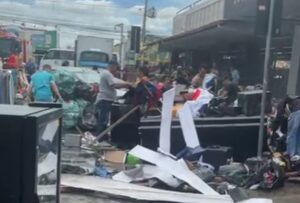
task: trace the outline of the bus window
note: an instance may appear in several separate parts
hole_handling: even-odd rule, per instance
[[[44,59],[55,59],[55,51],[50,51],[45,55]]]
[[[99,52],[85,51],[87,52],[82,52],[80,56],[80,61],[94,61],[103,62],[107,62],[109,61],[109,57],[108,54],[100,52]]]
[[[51,60],[55,59],[56,60],[74,60],[74,53],[73,51],[69,51],[55,50],[51,50],[46,54],[44,59]]]

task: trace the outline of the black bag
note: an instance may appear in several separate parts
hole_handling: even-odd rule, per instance
[[[252,178],[251,177],[246,185],[247,189],[248,188],[255,184],[259,184],[260,188],[264,190],[270,190],[282,187],[284,186],[284,182],[285,176],[284,168],[278,165],[278,164],[271,160],[267,160],[255,173]]]
[[[217,146],[209,146],[211,147],[207,147],[203,153],[203,162],[211,165],[214,167],[216,171],[218,171],[220,166],[226,165],[228,162],[228,160],[232,159],[232,149],[231,147]]]
[[[79,80],[76,84],[75,91],[75,96],[76,98],[80,98],[90,102],[93,103],[96,101],[97,96],[97,92],[93,89],[92,85],[87,84],[80,81]]]

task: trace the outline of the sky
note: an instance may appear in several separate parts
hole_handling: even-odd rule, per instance
[[[7,17],[18,17],[28,21],[32,20],[52,24],[58,23],[72,26],[73,28],[85,26],[91,28],[109,30],[113,30],[115,25],[121,23],[125,23],[125,29],[129,30],[131,25],[141,25],[142,19],[144,0],[0,0],[0,20],[3,15]],[[147,33],[163,36],[169,36],[172,32],[172,20],[178,10],[194,2],[196,0],[149,0],[149,7],[155,7],[157,11],[157,17],[153,19],[148,18],[147,23]]]

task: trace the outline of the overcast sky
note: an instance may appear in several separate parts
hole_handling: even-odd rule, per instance
[[[114,24],[123,23],[127,25],[137,25],[141,24],[142,11],[144,0],[0,0],[0,12],[11,13],[23,16],[32,17],[41,19],[65,21],[70,22],[98,26],[104,28],[111,28]],[[155,34],[167,35],[171,33],[172,19],[178,10],[179,9],[193,2],[195,0],[149,0],[149,6],[157,8],[158,14],[157,19],[148,19],[148,31]]]
[[[129,29],[131,25],[141,25],[144,0],[0,0],[0,20],[2,15],[22,16],[24,18],[38,19],[42,21],[55,23],[56,22],[69,23],[76,27],[76,25],[82,25],[91,26],[104,29],[112,30],[115,24],[124,23],[127,29]],[[172,19],[178,10],[194,2],[196,0],[149,0],[149,7],[155,7],[157,10],[157,18],[153,19],[148,19],[147,30],[148,33],[164,36],[171,34],[172,26]]]

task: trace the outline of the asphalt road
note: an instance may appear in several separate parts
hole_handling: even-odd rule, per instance
[[[273,190],[268,192],[258,191],[251,191],[250,194],[253,197],[269,198],[273,200],[273,203],[299,203],[300,201],[300,184],[298,184],[286,183],[284,188],[276,189],[278,190]]]
[[[285,187],[275,190],[267,192],[263,191],[250,191],[249,193],[251,197],[256,198],[269,198],[273,200],[273,203],[299,203],[300,201],[300,184],[296,184],[286,183]],[[101,195],[96,195],[95,193],[75,194],[71,193],[73,194],[62,194],[61,197],[61,203],[73,203],[77,202],[84,203],[133,203],[135,202],[131,200],[117,199],[111,198],[107,196]],[[142,201],[138,201],[136,202],[140,202]]]
[[[133,203],[136,201],[130,201],[122,199],[111,198],[106,196],[91,194],[62,194],[61,197],[61,203],[83,203]],[[141,202],[140,200],[139,202]]]

